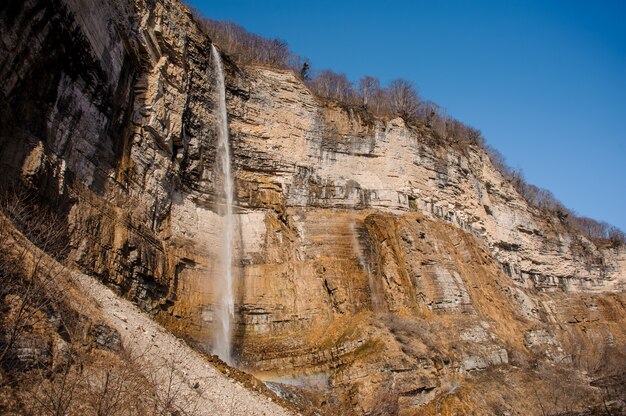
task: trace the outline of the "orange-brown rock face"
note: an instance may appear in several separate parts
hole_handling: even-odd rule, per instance
[[[319,101],[291,72],[257,67],[237,68],[225,57],[228,108],[236,192],[235,226],[236,325],[232,342],[238,363],[293,399],[330,413],[459,414],[548,414],[602,405],[617,409],[623,390],[626,359],[626,252],[623,247],[602,249],[564,227],[559,219],[528,205],[493,167],[482,148],[460,148],[434,140],[427,126],[407,126],[401,119],[377,120],[361,111]],[[210,41],[197,27],[186,9],[173,0],[113,0],[99,5],[73,0],[32,0],[2,9],[1,101],[0,161],[4,178],[28,183],[65,217],[71,238],[70,260],[83,270],[115,286],[166,325],[201,348],[210,349],[215,302],[211,281],[218,279],[223,220],[218,214],[220,181],[216,150],[214,63],[210,59]]]

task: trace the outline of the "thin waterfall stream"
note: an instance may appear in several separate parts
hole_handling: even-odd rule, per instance
[[[350,224],[350,228],[352,239],[352,243],[353,249],[357,255],[361,268],[366,272],[368,279],[368,284],[370,291],[372,310],[374,312],[379,312],[381,308],[381,303],[370,265],[365,259],[363,249],[360,242],[360,233],[354,220]]]
[[[232,323],[234,319],[234,305],[233,272],[232,266],[233,258],[233,192],[234,186],[231,171],[231,159],[226,104],[224,71],[220,54],[215,47],[211,44],[211,53],[216,69],[216,82],[218,94],[217,107],[218,140],[217,155],[220,162],[223,182],[223,195],[224,205],[220,212],[223,216],[222,250],[219,262],[219,274],[214,281],[216,298],[215,323],[213,345],[213,353],[219,356],[224,362],[231,364],[231,339]]]

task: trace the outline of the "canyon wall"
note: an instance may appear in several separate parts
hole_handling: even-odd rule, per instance
[[[333,398],[315,403],[315,393],[307,399],[313,406],[346,406],[358,413],[376,411],[377,405],[399,406],[401,412],[457,410],[524,414],[524,402],[540,413],[539,403],[554,403],[554,412],[583,407],[582,398],[599,401],[618,384],[607,381],[624,375],[626,335],[626,249],[618,246],[601,247],[567,228],[558,217],[528,205],[491,164],[483,149],[436,140],[428,126],[407,126],[401,118],[378,120],[359,108],[347,108],[318,99],[289,71],[260,67],[237,67],[224,55],[236,196],[235,276],[237,280],[234,349],[240,366],[284,389],[304,388]],[[209,351],[215,302],[211,283],[219,271],[222,218],[217,214],[221,185],[216,150],[216,85],[209,38],[201,32],[187,8],[172,0],[114,0],[97,4],[90,0],[14,0],[1,7],[0,103],[0,167],[5,183],[31,187],[64,218],[72,242],[68,262],[112,286],[197,347]],[[545,396],[530,399],[533,390],[549,389]]]

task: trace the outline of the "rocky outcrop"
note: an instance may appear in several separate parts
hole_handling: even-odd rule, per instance
[[[379,120],[357,108],[346,108],[317,99],[291,72],[263,67],[238,68],[225,57],[228,108],[236,189],[237,327],[233,341],[240,365],[263,378],[330,391],[358,412],[368,412],[384,401],[377,396],[384,393],[403,409],[429,411],[451,400],[487,412],[485,403],[511,408],[532,395],[527,390],[549,382],[537,369],[559,364],[591,398],[603,394],[585,378],[609,374],[608,361],[623,369],[626,332],[623,327],[626,253],[623,247],[602,248],[566,228],[559,218],[528,205],[493,167],[481,147],[461,147],[435,139],[428,126],[408,126],[401,119]],[[222,220],[218,214],[220,179],[216,158],[215,87],[209,39],[201,32],[187,9],[173,0],[113,0],[97,5],[87,0],[30,0],[1,6],[0,168],[6,180],[29,184],[63,216],[72,242],[68,262],[109,284],[198,347],[208,349],[215,301],[211,284],[219,269]],[[506,374],[517,382],[514,399],[480,392],[481,374]]]

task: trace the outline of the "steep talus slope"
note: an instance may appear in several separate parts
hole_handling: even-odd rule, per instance
[[[621,393],[615,380],[624,375],[626,252],[623,247],[601,247],[568,229],[559,218],[527,204],[491,164],[481,147],[457,145],[436,139],[427,126],[407,126],[402,119],[378,120],[364,111],[318,100],[291,72],[260,67],[238,68],[225,57],[228,111],[236,182],[237,327],[233,341],[240,366],[276,383],[277,389],[333,413],[341,407],[359,412],[380,411],[422,412],[453,411],[520,414],[564,411],[612,401]],[[0,168],[6,180],[28,183],[63,217],[72,242],[67,262],[113,286],[168,327],[200,348],[209,350],[214,302],[211,283],[219,269],[222,222],[217,210],[220,181],[216,150],[214,66],[209,53],[210,40],[199,30],[188,11],[174,0],[114,0],[99,4],[86,0],[12,1],[1,7],[0,103]]]

